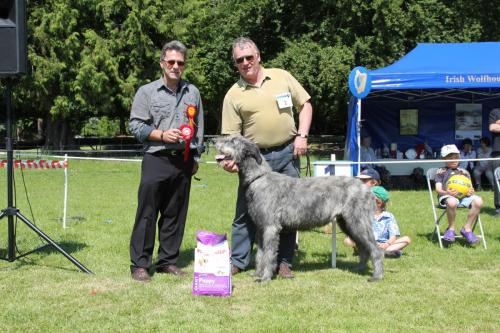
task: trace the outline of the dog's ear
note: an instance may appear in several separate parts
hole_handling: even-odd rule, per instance
[[[262,156],[261,156],[259,147],[254,143],[249,140],[249,141],[251,144],[250,149],[249,147],[248,155],[249,155],[255,158],[255,159],[259,165],[262,164]]]
[[[260,150],[257,148],[259,147],[257,147],[255,155],[255,158],[258,164],[261,165],[262,163],[262,157],[260,153]]]

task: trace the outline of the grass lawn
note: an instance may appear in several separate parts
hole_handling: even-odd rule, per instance
[[[54,240],[96,274],[90,275],[82,273],[60,253],[50,248],[29,255],[12,262],[0,261],[0,332],[227,332],[495,332],[499,332],[500,284],[500,221],[493,217],[493,191],[479,192],[485,202],[482,217],[488,244],[487,251],[481,246],[471,248],[459,242],[446,249],[439,249],[436,240],[432,240],[433,219],[427,191],[392,191],[388,210],[395,214],[402,233],[410,236],[413,241],[401,259],[385,259],[385,279],[376,283],[367,283],[371,270],[360,275],[352,270],[357,261],[350,250],[342,245],[343,235],[338,233],[338,269],[330,269],[331,237],[318,229],[300,233],[300,247],[294,263],[295,280],[276,279],[267,284],[257,284],[249,274],[243,273],[233,277],[233,296],[224,298],[191,295],[195,232],[200,229],[229,234],[235,207],[237,176],[225,172],[212,164],[201,164],[198,176],[202,180],[193,182],[190,209],[179,264],[192,275],[186,279],[156,274],[150,284],[142,284],[131,280],[129,268],[129,238],[134,219],[140,163],[70,160],[69,176],[68,229],[62,229],[63,193],[64,176],[61,170],[24,170],[24,178],[33,214],[28,206],[21,172],[16,170],[16,207]],[[29,251],[44,242],[20,221],[17,225],[17,246],[20,253]],[[7,243],[7,223],[5,218],[0,221],[0,252],[5,258]],[[2,207],[6,206],[6,173],[3,168],[0,172],[0,198]],[[462,212],[457,225],[462,225],[465,217]],[[203,160],[213,160],[213,156],[204,155]]]

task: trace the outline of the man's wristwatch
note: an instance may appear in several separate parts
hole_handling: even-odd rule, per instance
[[[296,136],[300,136],[302,138],[308,138],[308,135],[307,134],[297,133]]]

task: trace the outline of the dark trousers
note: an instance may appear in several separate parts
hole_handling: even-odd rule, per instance
[[[158,232],[159,246],[156,266],[160,267],[175,264],[179,256],[179,250],[183,237],[188,206],[193,163],[192,158],[184,162],[182,153],[172,157],[161,153],[150,154],[146,153],[142,161],[141,178],[138,194],[138,204],[135,222],[132,233],[130,243],[131,270],[141,267],[148,269],[151,265],[156,233],[156,225],[158,225]]]
[[[231,264],[241,269],[247,268],[250,263],[253,244],[255,240],[255,236],[256,228],[247,211],[247,207],[243,189],[239,185],[235,217],[232,224],[231,255]],[[293,159],[293,143],[280,150],[263,151],[262,154],[271,167],[273,171],[281,173],[298,179],[300,172],[300,159]],[[293,260],[296,238],[296,231],[291,232],[288,231],[280,233],[280,237],[278,255],[278,263],[284,263],[291,266]]]

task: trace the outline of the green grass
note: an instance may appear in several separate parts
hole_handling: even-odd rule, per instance
[[[135,213],[140,162],[71,161],[69,175],[68,229],[62,229],[61,225],[64,176],[61,170],[25,171],[24,176],[34,214],[34,219],[27,204],[20,171],[16,169],[17,207],[31,220],[96,275],[83,274],[61,254],[50,249],[34,253],[13,262],[0,261],[0,332],[134,332],[138,331],[151,332],[376,332],[397,331],[420,332],[499,332],[499,248],[500,222],[493,217],[493,192],[479,192],[486,202],[482,216],[488,243],[488,251],[479,246],[471,248],[459,243],[442,250],[430,238],[433,229],[432,214],[427,191],[392,191],[388,209],[395,214],[403,234],[409,235],[414,240],[401,259],[385,260],[385,279],[377,283],[367,283],[371,270],[361,275],[351,270],[357,261],[350,250],[341,244],[344,235],[338,234],[338,269],[330,269],[331,237],[319,229],[300,233],[300,248],[294,264],[295,280],[277,279],[265,284],[254,283],[252,277],[244,273],[233,277],[233,296],[224,298],[191,295],[191,278],[182,279],[156,274],[150,284],[137,283],[130,279],[128,246]],[[196,230],[202,229],[229,234],[235,206],[237,176],[225,172],[212,164],[202,164],[198,175],[202,181],[193,181],[190,210],[179,264],[192,274]],[[17,225],[17,246],[22,253],[44,243],[20,221]],[[3,218],[0,222],[0,247],[4,256],[7,245],[7,222]],[[6,206],[6,170],[0,170],[0,201]],[[212,160],[212,156],[204,156],[204,160]]]

